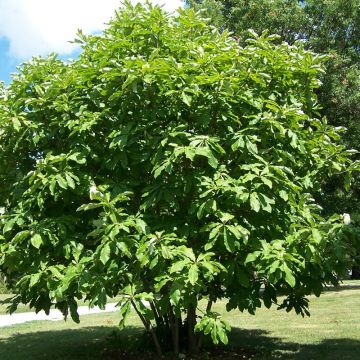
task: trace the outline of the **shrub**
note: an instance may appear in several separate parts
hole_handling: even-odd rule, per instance
[[[122,295],[120,327],[124,326],[126,317],[133,307],[153,337],[159,355],[163,346],[172,341],[174,352],[179,353],[179,344],[187,343],[190,352],[196,352],[201,346],[201,333],[211,336],[214,343],[227,342],[228,324],[210,308],[218,299],[227,299],[227,309],[253,312],[263,304],[267,307],[277,304],[277,294],[286,295],[280,308],[308,314],[306,295],[314,292],[318,296],[325,282],[336,283],[338,275],[346,270],[347,245],[340,216],[324,218],[310,193],[320,188],[322,181],[332,174],[353,169],[349,154],[339,142],[341,129],[332,127],[317,117],[317,101],[313,90],[320,85],[318,77],[322,70],[323,57],[304,50],[301,45],[273,44],[273,36],[250,34],[247,46],[242,47],[226,32],[220,33],[190,9],[182,10],[174,18],[157,7],[128,4],[117,12],[104,33],[88,36],[78,33],[83,51],[77,60],[66,63],[53,56],[33,59],[24,64],[9,86],[3,90],[0,102],[0,176],[2,184],[0,202],[3,207],[0,268],[8,273],[21,274],[12,310],[21,302],[46,311],[53,305],[78,322],[77,300],[84,296],[94,305],[104,307],[108,296]],[[200,300],[208,300],[205,311],[198,310]]]

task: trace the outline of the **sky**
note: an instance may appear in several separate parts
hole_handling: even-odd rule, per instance
[[[0,0],[0,81],[10,82],[10,74],[16,71],[16,67],[33,56],[40,55],[45,55],[52,52],[58,53],[60,58],[64,59],[76,57],[79,52],[77,45],[69,42],[74,39],[78,28],[82,29],[85,34],[101,31],[105,27],[105,23],[110,19],[117,7],[121,6],[121,0]],[[173,11],[182,6],[182,0],[152,0],[153,3],[160,4],[168,11]],[[133,2],[145,2],[141,0],[133,0]]]

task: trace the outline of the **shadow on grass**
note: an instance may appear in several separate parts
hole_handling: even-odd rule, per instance
[[[256,359],[306,360],[355,360],[359,359],[360,349],[360,340],[349,339],[345,338],[331,339],[326,339],[319,343],[313,344],[301,344],[293,342],[287,342],[280,338],[270,336],[268,332],[264,330],[244,330],[237,328],[233,328],[230,338],[230,346],[236,347],[241,346],[247,348],[256,350],[260,355]]]
[[[106,349],[116,348],[120,347],[130,351],[139,347],[142,340],[143,329],[139,328],[134,328],[130,327],[121,332],[121,336],[119,336],[119,332],[116,327],[98,326],[94,327],[82,327],[77,329],[53,331],[27,332],[13,334],[6,338],[0,339],[0,360],[33,360],[37,359],[64,360],[101,359],[103,354]]]
[[[0,360],[16,360],[25,359],[30,360],[41,359],[60,360],[104,359],[104,353],[109,354],[113,352],[119,354],[118,350],[135,351],[144,351],[151,344],[144,338],[142,328],[130,327],[120,333],[116,328],[100,327],[83,327],[76,330],[67,330],[36,332],[29,332],[21,334],[14,334],[5,339],[0,339]],[[265,330],[245,330],[234,328],[231,334],[229,347],[248,349],[250,354],[255,351],[258,355],[251,359],[262,360],[278,359],[283,360],[355,360],[359,359],[360,349],[360,340],[346,339],[327,339],[318,344],[303,345],[292,342],[286,342],[279,338],[271,337]],[[121,360],[130,359],[125,356],[115,358]],[[141,353],[136,359],[141,360]]]

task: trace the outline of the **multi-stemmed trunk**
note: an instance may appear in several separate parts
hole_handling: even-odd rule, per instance
[[[196,354],[200,352],[202,344],[202,339],[200,335],[196,334],[194,330],[196,323],[196,306],[189,306],[184,317],[182,318],[181,314],[177,313],[170,304],[166,314],[161,314],[155,302],[151,302],[149,306],[152,312],[155,323],[155,325],[143,315],[136,306],[135,302],[132,300],[132,305],[135,311],[141,320],[146,330],[151,337],[158,357],[162,358],[165,350],[171,352],[175,355],[178,356],[181,351],[191,354]]]

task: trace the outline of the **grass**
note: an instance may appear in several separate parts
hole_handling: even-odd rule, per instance
[[[7,294],[11,293],[11,292],[5,284],[5,283],[1,277],[1,274],[0,277],[0,294]]]
[[[233,313],[226,316],[233,326],[237,324],[238,328],[233,331],[232,338],[233,343],[242,344],[261,350],[265,353],[264,359],[331,360],[335,359],[350,360],[359,358],[360,350],[360,287],[351,289],[335,290],[326,292],[319,298],[312,297],[310,302],[311,316],[303,319],[292,313],[287,313],[283,311],[260,309],[256,316],[245,314]],[[222,310],[219,304],[217,310]]]
[[[99,359],[104,349],[112,346],[117,332],[116,326],[118,322],[118,316],[113,313],[103,314],[89,315],[81,318],[81,325],[77,325],[71,321],[63,322],[54,322],[48,321],[30,322],[15,326],[0,328],[0,360],[18,360],[26,359],[31,360],[40,359],[65,360]],[[128,341],[132,342],[132,338],[136,338],[140,337],[142,330],[141,325],[134,314],[130,319],[132,327],[125,332],[122,336],[121,341]]]
[[[311,317],[302,319],[294,314],[274,310],[260,309],[255,317],[234,311],[229,313],[224,313],[224,303],[215,304],[214,310],[223,313],[226,319],[231,323],[233,330],[230,338],[232,346],[239,346],[258,350],[263,354],[255,359],[262,360],[278,359],[283,360],[332,360],[336,359],[347,360],[355,360],[359,358],[360,348],[360,282],[347,282],[348,287],[325,292],[320,298],[311,297]],[[81,318],[81,324],[77,325],[70,321],[66,322],[33,322],[4,328],[0,328],[0,360],[37,359],[68,360],[83,359],[101,359],[105,349],[113,349],[117,348],[134,349],[141,347],[141,339],[142,330],[140,322],[135,315],[131,315],[128,323],[131,327],[120,333],[117,331],[118,313],[108,313],[85,316]]]
[[[3,315],[7,313],[7,311],[6,310],[10,302],[9,300],[13,295],[14,294],[7,293],[5,294],[0,294],[0,315]],[[30,309],[28,305],[20,304],[18,308],[18,312],[23,312],[34,311]]]

